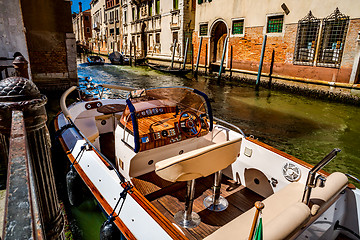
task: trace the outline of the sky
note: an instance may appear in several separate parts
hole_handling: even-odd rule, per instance
[[[84,11],[90,9],[90,4],[91,0],[72,0],[72,4],[71,8],[72,12],[77,12],[78,14],[79,8],[79,2],[82,2],[82,10]]]

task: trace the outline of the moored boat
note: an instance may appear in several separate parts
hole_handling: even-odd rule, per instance
[[[87,60],[90,65],[104,65],[105,61],[102,57],[94,55],[90,56],[89,57],[88,55]]]
[[[55,127],[59,134],[61,144],[71,163],[71,168],[77,172],[109,217],[108,219],[117,226],[126,239],[248,239],[254,230],[257,220],[256,216],[262,204],[253,205],[258,201],[262,202],[264,206],[261,212],[264,239],[356,239],[359,233],[359,209],[360,191],[351,184],[343,173],[337,172],[330,174],[320,169],[334,158],[340,150],[334,149],[315,166],[306,163],[245,135],[238,127],[214,117],[208,97],[200,91],[184,87],[174,87],[136,90],[128,87],[105,85],[102,87],[115,88],[130,92],[127,99],[100,99],[77,102],[67,107],[65,101],[68,94],[77,88],[73,87],[65,92],[61,99],[62,112],[55,120]]]
[[[188,74],[191,70],[192,69],[173,68],[167,66],[163,66],[158,64],[147,63],[147,64],[151,69],[163,72],[165,73],[169,73],[177,75],[184,75]]]
[[[111,53],[110,53],[108,57],[111,63],[115,65],[128,65],[129,63],[129,58],[125,57],[122,53],[115,51]]]

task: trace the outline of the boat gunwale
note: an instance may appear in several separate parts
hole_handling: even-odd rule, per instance
[[[131,184],[132,188],[129,194],[155,221],[171,238],[176,239],[188,239],[181,231],[172,224],[168,218],[167,218],[154,206],[138,191],[133,184]],[[112,208],[92,182],[87,176],[83,169],[75,162],[73,165],[84,182],[97,200],[101,205],[106,213],[109,215],[113,212],[113,208]],[[137,239],[133,234],[117,214],[116,213],[114,222],[122,233],[126,236],[127,239]],[[67,146],[61,134],[58,138],[70,162],[74,161],[75,159],[70,150]],[[60,114],[54,119],[55,131],[59,131],[59,125],[58,118],[62,115]],[[100,159],[106,166],[105,162],[106,162],[96,149],[92,149]],[[86,141],[85,137],[81,139]]]

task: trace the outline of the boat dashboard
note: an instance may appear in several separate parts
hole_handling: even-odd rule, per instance
[[[137,126],[139,135],[139,139],[140,151],[144,151],[174,143],[187,139],[206,135],[209,131],[208,120],[207,122],[206,114],[192,109],[187,109],[181,106],[168,104],[158,100],[151,100],[153,101],[139,102],[133,104],[136,110],[134,114],[136,117]],[[134,126],[129,113],[129,109],[126,109],[120,120],[119,125],[132,135],[134,135]]]

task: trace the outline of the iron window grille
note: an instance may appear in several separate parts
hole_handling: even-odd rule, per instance
[[[317,57],[317,66],[321,66],[330,67],[340,68],[340,65],[342,57],[345,41],[349,23],[349,16],[346,16],[340,12],[337,7],[334,12],[323,20],[322,24],[322,28],[321,37],[319,45],[319,53]]]
[[[242,19],[240,20],[233,20],[232,25],[232,34],[234,35],[238,34],[239,35],[243,34],[244,30],[244,20]]]
[[[208,24],[200,24],[200,36],[206,36],[208,33]]]
[[[282,15],[278,15],[274,16],[269,16],[268,18],[267,29],[267,33],[281,33],[283,29],[283,24],[284,16]]]
[[[297,36],[295,48],[294,60],[294,64],[307,65],[313,65],[315,58],[315,53],[317,41],[321,20],[313,16],[312,12],[310,10],[307,16],[306,16],[298,22]]]

